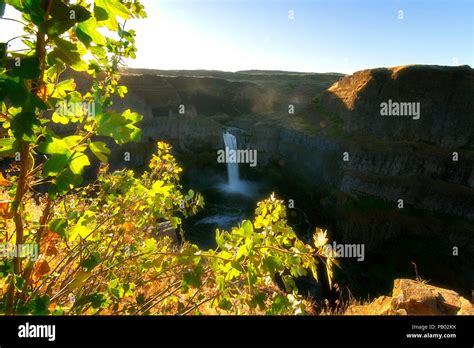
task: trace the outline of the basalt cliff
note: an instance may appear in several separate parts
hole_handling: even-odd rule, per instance
[[[347,194],[369,195],[393,202],[402,199],[405,206],[474,220],[474,98],[474,70],[467,66],[449,67],[415,65],[359,71],[349,76],[334,74],[299,74],[268,72],[242,72],[238,73],[202,72],[173,72],[181,76],[165,76],[161,71],[127,71],[121,81],[130,89],[127,98],[115,102],[120,108],[131,107],[143,113],[143,142],[165,139],[173,143],[178,151],[200,153],[213,152],[222,147],[222,127],[235,127],[241,146],[256,149],[259,155],[259,165],[264,166],[270,163],[285,166],[284,170],[300,176],[311,185],[317,181],[328,182]],[[380,104],[389,101],[403,103],[418,103],[420,107],[419,119],[407,116],[380,116]],[[134,158],[138,165],[143,159],[138,152]],[[134,147],[142,151],[146,148],[141,144]]]

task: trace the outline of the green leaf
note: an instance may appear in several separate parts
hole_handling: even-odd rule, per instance
[[[69,168],[70,168],[73,174],[79,175],[83,173],[84,167],[90,165],[90,162],[87,156],[83,153],[79,152],[75,152],[69,164]]]
[[[50,65],[60,65],[62,64],[71,65],[75,64],[79,62],[81,58],[80,54],[76,51],[71,51],[56,47],[52,52],[48,54],[47,58]]]
[[[248,236],[252,235],[253,231],[253,226],[251,221],[247,220],[245,220],[242,225],[244,231],[246,236]]]
[[[82,177],[79,175],[75,175],[71,170],[66,168],[55,178],[54,183],[50,188],[48,192],[50,198],[55,199],[58,195],[62,195],[67,193],[72,187],[80,185],[82,181]]]
[[[39,59],[35,56],[26,56],[19,59],[19,66],[14,65],[12,71],[13,74],[27,80],[36,79],[40,74],[40,66]]]
[[[215,236],[217,246],[222,249],[224,247],[225,241],[224,232],[219,231],[219,229],[217,229],[216,232],[216,238]]]
[[[117,1],[101,0],[96,1],[99,3],[106,4],[106,9],[110,10],[109,14],[116,15],[117,15],[123,19],[127,20],[130,19],[130,13],[126,6],[121,3],[121,2]]]
[[[155,239],[153,238],[149,238],[144,241],[144,245],[142,248],[141,252],[145,254],[149,254],[155,251],[157,247],[157,243]]]
[[[88,145],[90,149],[96,157],[102,162],[107,162],[108,158],[106,157],[112,152],[107,147],[105,143],[101,142],[92,142]]]
[[[119,145],[130,141],[139,141],[142,132],[132,124],[142,117],[136,113],[125,112],[121,115],[114,112],[109,112],[103,114],[97,115],[96,118],[98,125],[97,131],[99,135],[102,135],[112,137]]]
[[[122,113],[122,117],[123,117],[128,120],[132,122],[130,123],[135,123],[141,120],[142,120],[143,116],[136,112],[132,112],[129,108]]]
[[[232,309],[232,302],[231,302],[226,298],[222,298],[219,302],[219,308],[220,308],[224,310],[228,310]]]
[[[83,138],[82,136],[78,135],[73,135],[71,136],[65,137],[62,139],[66,144],[68,147],[69,148],[70,148],[77,145]]]
[[[27,14],[31,16],[32,22],[36,25],[40,25],[43,21],[45,16],[43,8],[41,6],[42,1],[34,0],[6,0],[6,3],[12,6],[19,11]]]
[[[16,139],[21,139],[28,142],[35,142],[35,135],[33,129],[35,125],[40,125],[40,121],[37,119],[36,115],[32,112],[21,112],[14,116],[11,122],[11,127],[14,135]]]
[[[108,19],[109,17],[107,12],[103,7],[97,6],[97,2],[95,2],[94,5],[94,15],[97,21],[104,21]]]
[[[79,43],[72,43],[65,40],[59,38],[55,38],[54,42],[56,43],[57,47],[53,49],[53,51],[48,54],[47,58],[50,65],[58,64],[59,65],[64,64],[68,65],[72,67],[78,64],[82,63],[88,65],[82,61],[82,55],[86,53],[85,48]]]
[[[267,294],[260,292],[261,293],[257,293],[252,299],[251,303],[254,308],[258,306],[260,310],[264,310],[266,306],[265,307],[265,302],[267,298]]]
[[[63,96],[66,97],[66,91],[74,91],[76,88],[75,80],[72,78],[70,79],[64,80],[58,83],[55,87],[56,92],[60,93],[62,97]]]
[[[83,296],[77,299],[74,304],[73,308],[80,308],[90,304],[92,308],[97,309],[103,307],[108,307],[108,305],[110,301],[106,295],[102,293],[94,293],[94,294]]]
[[[183,286],[189,286],[193,288],[198,288],[202,285],[201,280],[202,275],[204,272],[204,270],[202,266],[197,266],[194,270],[184,273],[182,282]]]
[[[14,138],[2,138],[4,139],[0,139],[0,156],[5,156],[10,155],[14,153],[18,150],[18,141]]]
[[[63,139],[52,137],[48,137],[45,141],[39,144],[38,149],[41,153],[52,155],[64,155],[68,158],[71,154],[71,153],[67,144]]]
[[[88,64],[84,61],[82,60],[76,63],[71,65],[71,67],[73,70],[81,72],[82,71],[87,71],[88,69]]]
[[[49,12],[51,16],[57,20],[69,20],[69,13],[68,6],[61,0],[48,0],[46,5],[50,7]]]
[[[87,225],[90,218],[90,211],[86,211],[86,213],[78,220],[77,224],[72,227],[68,232],[67,234],[67,238],[70,242],[74,240],[79,236],[84,239],[89,238],[87,239],[91,238],[90,234],[91,230]]]
[[[287,297],[282,295],[278,295],[273,299],[272,304],[272,306],[268,314],[280,314],[284,312],[286,308],[288,308],[291,304]]]
[[[36,46],[34,42],[27,39],[22,39],[22,42],[27,46],[32,49],[35,49],[36,47]]]
[[[96,17],[99,22],[103,21],[108,29],[114,31],[118,31],[118,24],[116,18],[118,16],[126,20],[130,19],[130,13],[126,6],[118,1],[102,0],[96,0],[94,3],[95,6],[94,11]],[[103,14],[106,13],[107,17]],[[107,19],[101,19],[105,17]]]
[[[105,45],[106,43],[104,36],[97,31],[97,22],[92,18],[77,25],[76,30],[76,35],[87,47],[90,46],[91,42],[95,43],[97,45]],[[104,55],[100,56],[93,52],[92,53],[96,54],[100,58],[105,58],[105,50]],[[91,50],[92,52],[92,47]]]
[[[51,18],[43,24],[43,28],[46,33],[50,36],[56,36],[61,34],[67,30],[71,27],[76,23],[82,22],[87,20],[91,17],[91,13],[83,6],[79,5],[74,5],[70,6],[66,5],[63,1],[59,0],[52,0],[50,4],[50,12]]]
[[[28,303],[28,307],[29,311],[32,315],[42,315],[49,314],[49,310],[48,308],[50,303],[50,299],[48,295],[37,295]]]
[[[88,20],[91,18],[91,14],[84,6],[78,5],[71,5],[73,6],[69,6],[69,14],[71,18],[71,11],[74,11],[75,15],[75,21],[78,22],[83,22]]]
[[[68,102],[73,103],[82,103],[83,101],[82,94],[76,91],[73,91],[67,94],[67,98]],[[75,83],[74,85],[74,90],[75,88]]]
[[[65,155],[53,155],[44,163],[43,170],[43,174],[45,177],[56,176],[60,174],[69,162],[69,156]]]
[[[89,256],[80,263],[81,267],[84,267],[87,272],[91,271],[94,268],[100,263],[100,254],[97,252],[92,252]]]
[[[68,223],[67,219],[63,218],[55,218],[49,222],[48,227],[49,230],[61,236],[61,237],[65,237],[66,235],[66,228],[68,227]]]
[[[106,56],[106,52],[104,48],[100,46],[91,46],[90,49],[91,53],[98,57],[99,58],[105,58]]]
[[[269,256],[263,259],[263,269],[269,272],[272,277],[274,275],[276,271],[281,271],[283,270],[283,266],[281,260],[276,256]]]
[[[53,113],[51,120],[55,123],[59,123],[64,125],[69,123],[69,118],[67,116],[63,116],[56,113]]]
[[[19,78],[18,76],[10,77],[4,75],[0,77],[0,99],[3,100],[8,98],[12,106],[18,107],[23,106],[27,103],[29,95],[28,89],[26,87],[24,80]]]
[[[15,275],[14,281],[14,285],[17,290],[22,291],[25,283],[25,279],[23,277]]]
[[[74,26],[75,22],[76,21],[68,19],[66,20],[60,20],[53,18],[51,18],[46,21],[42,23],[39,27],[40,30],[45,33],[50,37],[57,37],[65,32],[73,26]]]

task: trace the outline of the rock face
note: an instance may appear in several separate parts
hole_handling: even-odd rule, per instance
[[[432,286],[418,281],[407,279],[395,279],[394,284],[393,291],[391,296],[383,296],[379,297],[370,303],[362,305],[352,305],[348,307],[345,313],[347,315],[474,315],[474,307],[471,302],[454,291]]]
[[[252,112],[263,112],[271,110],[272,104],[271,96],[263,89],[253,83],[241,81],[234,82],[212,77],[189,77],[179,76],[175,77],[147,75],[123,75],[121,81],[132,93],[136,94],[151,108],[153,117],[161,117],[186,115],[191,118],[200,115],[213,116],[217,114],[225,114],[234,115]],[[185,106],[181,111],[180,105]]]
[[[146,71],[148,75],[136,75],[134,70],[123,76],[123,83],[128,86],[129,94],[115,105],[122,109],[133,106],[144,114],[142,144],[125,146],[138,153],[134,157],[138,166],[154,148],[152,142],[159,139],[169,141],[177,150],[195,155],[196,159],[203,153],[213,153],[222,146],[222,127],[233,126],[240,128],[238,138],[239,146],[258,150],[258,168],[263,168],[270,163],[278,163],[280,170],[309,187],[327,185],[335,188],[352,197],[371,196],[386,200],[396,206],[401,198],[405,207],[474,220],[474,70],[468,67],[406,66],[359,71],[350,76],[324,75],[300,75],[245,72],[236,73],[210,72],[192,73],[199,76],[156,76],[160,72]],[[420,119],[404,116],[380,116],[380,104],[390,100],[397,102],[420,102]],[[462,226],[447,235],[455,241],[463,241],[473,228]],[[398,235],[403,228],[396,224],[384,233],[383,239]],[[295,102],[296,115],[288,115],[288,105]],[[179,113],[180,104],[185,106],[184,114]],[[311,103],[310,95],[318,97]],[[474,251],[474,244],[470,242],[470,249]],[[348,161],[342,160],[346,152]],[[379,234],[375,225],[373,232]]]
[[[414,65],[391,68],[383,68],[359,71],[350,76],[344,77],[334,84],[324,93],[322,102],[342,118],[344,125],[344,130],[354,136],[375,137],[380,140],[403,141],[407,140],[427,143],[446,148],[474,148],[474,70],[467,66],[451,67]],[[381,116],[381,103],[390,101],[398,103],[419,103],[420,108],[419,119],[409,116]]]
[[[341,191],[351,194],[362,194],[374,196],[394,202],[403,199],[403,203],[421,209],[444,213],[474,220],[474,123],[474,70],[468,67],[408,66],[386,69],[364,70],[342,78],[318,97],[316,107],[309,110],[309,116],[315,124],[326,118],[338,121],[342,138],[340,150],[347,153],[349,159],[341,164],[341,175],[337,185]],[[409,116],[381,116],[381,104],[389,101],[398,103],[419,102],[420,109],[419,120]]]
[[[142,141],[138,144],[126,144],[119,150],[110,143],[116,158],[112,158],[111,163],[121,163],[121,154],[125,151],[130,152],[132,161],[125,165],[139,167],[154,150],[154,141],[161,140],[170,142],[176,151],[189,155],[193,155],[197,161],[204,161],[222,147],[222,129],[227,126],[235,126],[242,129],[239,144],[259,150],[259,165],[266,165],[269,161],[285,156],[286,147],[275,140],[282,132],[282,139],[293,149],[288,142],[305,136],[305,134],[286,132],[285,127],[276,127],[276,122],[267,119],[273,114],[286,113],[290,103],[296,111],[306,108],[315,94],[323,91],[343,75],[339,74],[311,74],[276,72],[242,72],[232,73],[208,71],[160,71],[127,69],[120,82],[127,86],[129,93],[122,99],[116,99],[113,106],[119,110],[133,108],[142,114],[144,118],[140,125],[142,132]],[[306,169],[311,170],[312,164],[308,159]]]

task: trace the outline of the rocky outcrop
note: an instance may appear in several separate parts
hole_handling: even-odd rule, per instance
[[[366,70],[342,77],[317,97],[314,104],[304,107],[295,117],[282,112],[293,99],[308,100],[308,90],[283,95],[290,84],[312,86],[316,94],[332,75],[316,83],[315,76],[307,75],[205,72],[198,76],[181,76],[135,75],[130,72],[121,79],[130,91],[125,99],[116,101],[116,105],[125,108],[129,105],[145,106],[142,124],[144,148],[148,142],[161,139],[171,142],[178,151],[201,153],[214,151],[222,146],[221,128],[230,125],[240,128],[239,146],[258,150],[259,166],[277,163],[284,172],[299,178],[311,185],[321,181],[355,197],[361,195],[374,196],[395,203],[402,198],[404,206],[457,216],[468,219],[474,219],[474,114],[474,72],[468,67],[406,66],[402,67]],[[380,116],[380,104],[387,101],[420,103],[420,118]],[[294,125],[302,119],[308,124],[298,128]],[[179,113],[180,104],[186,108],[184,114]],[[345,152],[349,160],[342,160]],[[223,77],[236,80],[227,81]]]
[[[354,136],[371,137],[381,140],[423,142],[450,149],[463,148],[474,149],[474,70],[468,66],[452,67],[414,65],[391,68],[384,68],[364,70],[342,78],[330,87],[321,97],[322,104],[342,118],[344,131]],[[407,115],[381,116],[381,104],[391,101],[397,103],[419,103],[420,108],[419,117]]]
[[[314,105],[307,110],[307,117],[315,124],[335,123],[338,127],[339,150],[338,157],[347,152],[347,160],[340,162],[340,175],[337,185],[341,191],[351,195],[370,195],[394,202],[402,199],[405,206],[454,215],[474,220],[474,132],[474,70],[468,67],[406,66],[394,68],[384,68],[360,71],[340,79],[317,98]],[[409,116],[381,116],[381,104],[389,101],[399,103],[415,102],[420,106],[419,120]]]
[[[471,302],[454,291],[433,286],[427,284],[422,282],[408,279],[395,279],[392,296],[382,296],[369,303],[360,305],[350,305],[345,312],[346,315],[474,315],[474,307]]]

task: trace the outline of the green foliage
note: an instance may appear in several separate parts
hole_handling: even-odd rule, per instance
[[[19,174],[11,176],[12,184],[7,194],[15,200],[2,203],[1,216],[7,229],[3,232],[5,238],[11,231],[14,237],[10,242],[21,244],[30,240],[42,241],[49,228],[55,235],[72,239],[84,237],[88,230],[78,225],[72,226],[69,217],[51,217],[49,211],[59,197],[69,194],[75,188],[82,184],[84,169],[90,165],[88,149],[104,163],[111,151],[103,143],[93,140],[96,135],[110,136],[119,144],[140,139],[140,131],[136,125],[141,120],[141,116],[129,110],[120,114],[111,110],[113,95],[124,96],[127,88],[119,85],[119,70],[124,58],[135,57],[134,30],[125,30],[125,24],[118,21],[147,17],[139,1],[83,1],[72,3],[56,0],[7,0],[0,3],[0,18],[4,15],[5,5],[11,6],[22,13],[23,35],[17,35],[7,42],[0,43],[0,119],[1,123],[0,156],[15,156],[20,162]],[[12,271],[3,284],[7,286],[4,304],[7,313],[24,312],[43,313],[47,300],[31,297],[28,301],[36,301],[32,308],[20,304],[33,278],[49,273],[49,265],[42,261],[26,264],[25,260],[14,257]],[[32,214],[27,212],[26,207],[36,185],[48,185],[47,201],[40,221],[33,221]],[[92,88],[84,93],[77,92],[74,79],[63,79],[61,74],[70,69],[87,73],[95,79]],[[57,133],[56,125],[65,125],[70,123],[76,123],[74,134],[64,135],[64,129]],[[25,49],[10,51],[9,46],[11,40],[21,40]],[[101,28],[112,29],[118,36],[118,41],[107,38]],[[23,285],[18,289],[15,279],[22,279]],[[93,259],[87,259],[85,268],[89,269]],[[81,223],[88,223],[83,215]],[[74,107],[78,104],[89,108]]]
[[[305,307],[294,281],[296,277],[305,276],[310,272],[317,281],[317,266],[320,261],[324,261],[327,265],[331,265],[332,259],[324,253],[323,246],[327,241],[324,234],[323,240],[316,244],[316,249],[298,239],[294,231],[287,225],[285,205],[272,194],[270,198],[259,203],[255,213],[255,221],[243,221],[240,227],[233,228],[230,232],[217,231],[216,239],[218,247],[214,254],[217,258],[212,262],[213,270],[217,273],[222,273],[220,300],[226,303],[231,302],[239,308],[248,303],[250,313],[258,307],[260,310],[265,309],[267,314],[297,313],[304,313]],[[276,274],[280,277],[285,287],[284,291],[273,288],[273,293],[268,293],[268,288]],[[228,262],[221,262],[226,258]]]
[[[192,191],[183,192],[179,182],[181,169],[170,152],[170,146],[160,142],[147,170],[138,177],[130,169],[109,173],[106,166],[101,168],[97,181],[65,196],[61,204],[55,205],[48,226],[49,231],[44,237],[43,251],[37,264],[25,302],[18,303],[17,310],[23,313],[76,314],[214,314],[218,313],[241,314],[302,314],[311,312],[311,307],[295,286],[294,278],[310,273],[317,279],[317,266],[322,262],[331,269],[332,258],[324,253],[323,246],[328,242],[324,233],[318,231],[313,246],[303,243],[287,224],[285,206],[274,195],[258,204],[253,221],[246,220],[230,231],[215,231],[218,247],[214,250],[202,251],[195,245],[185,242],[178,244],[176,240],[182,219],[197,212],[204,203],[202,197]],[[274,281],[277,277],[283,281],[284,288],[278,287]],[[49,306],[45,313],[40,304]],[[166,233],[170,225],[173,233]],[[17,286],[23,288],[24,282]]]
[[[69,4],[59,0],[27,1],[11,1],[6,2],[21,12],[26,22],[24,43],[27,47],[25,53],[9,52],[5,43],[4,59],[0,71],[0,95],[4,108],[2,118],[8,120],[3,125],[9,137],[6,145],[1,147],[2,155],[12,154],[18,149],[17,145],[23,141],[31,144],[31,152],[39,151],[48,157],[42,168],[42,183],[51,178],[52,186],[49,192],[52,198],[66,193],[73,187],[82,182],[80,178],[85,167],[90,164],[86,151],[87,145],[100,160],[105,162],[110,152],[105,146],[90,140],[95,134],[112,137],[119,144],[140,139],[140,131],[136,125],[141,119],[140,115],[129,110],[121,114],[109,109],[113,93],[123,97],[126,87],[118,85],[118,67],[123,58],[134,56],[134,30],[126,31],[124,25],[118,23],[117,18],[128,19],[147,16],[139,2],[95,1],[94,5],[89,3]],[[87,72],[95,78],[100,71],[105,74],[104,78],[96,81],[89,92],[82,94],[75,90],[76,86],[73,79],[61,80],[60,75],[68,68]],[[67,124],[71,122],[80,124],[73,137],[62,138],[53,132],[52,123]],[[76,103],[94,104],[96,114],[88,114],[76,109],[60,108],[59,102],[69,105]],[[119,32],[119,41],[104,37],[98,30],[101,26]],[[94,57],[88,61],[84,58],[87,53]]]
[[[111,153],[105,143],[95,138],[99,135],[111,138],[118,144],[139,140],[141,133],[138,125],[143,117],[130,109],[120,113],[113,110],[113,96],[123,97],[127,89],[119,84],[119,68],[125,58],[135,58],[135,31],[126,29],[123,21],[147,16],[139,1],[100,0],[71,3],[58,0],[6,0],[7,4],[19,10],[25,23],[22,41],[26,47],[21,53],[9,51],[8,42],[0,43],[0,119],[1,123],[0,156],[20,156],[20,165],[12,168],[7,179],[0,177],[1,202],[0,215],[2,226],[1,238],[17,244],[39,243],[39,257],[35,260],[17,258],[0,260],[0,311],[9,314],[181,314],[222,313],[245,314],[297,314],[311,312],[311,306],[298,292],[293,279],[310,274],[317,278],[317,266],[323,261],[331,275],[332,258],[321,250],[326,235],[318,232],[314,247],[302,242],[287,224],[285,207],[274,195],[258,204],[253,221],[246,221],[229,231],[216,231],[217,249],[204,251],[186,241],[178,244],[182,220],[198,211],[204,204],[202,196],[191,190],[184,192],[180,184],[181,169],[172,154],[169,144],[159,142],[147,169],[139,176],[129,169],[110,173],[103,163],[95,182],[82,186],[84,169],[91,164],[90,153],[105,163]],[[77,91],[74,79],[65,79],[60,75],[70,69],[89,74],[93,81],[91,89],[83,93]],[[38,195],[33,191],[38,184],[48,187],[48,194]],[[113,30],[118,38],[106,37],[101,29]],[[66,126],[73,125],[74,133],[65,134]],[[283,289],[276,285],[275,278],[283,280]],[[0,15],[5,10],[0,2]]]

